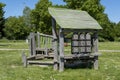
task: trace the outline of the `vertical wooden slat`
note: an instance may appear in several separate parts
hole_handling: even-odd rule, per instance
[[[54,70],[58,70],[58,54],[57,47],[58,49],[57,43],[57,39],[56,26],[56,22],[54,18],[52,18],[52,28],[53,38],[53,42],[52,46],[53,44],[54,56]]]
[[[60,72],[64,71],[64,36],[62,30],[63,29],[59,29],[59,70]]]
[[[45,55],[48,55],[47,51],[48,53],[47,49],[48,51],[48,45],[47,47],[48,43],[48,37],[44,37],[45,39]]]
[[[29,39],[29,44],[30,56],[34,55],[33,54],[32,51],[32,34],[30,32]]]
[[[39,49],[40,47],[40,33],[38,31],[37,33],[38,45],[37,45]]]
[[[35,33],[31,33],[31,49],[32,55],[36,55],[36,51],[35,48],[36,50],[35,38]]]
[[[98,70],[98,56],[95,56],[94,59],[94,69],[97,70]]]
[[[94,34],[94,52],[97,53],[98,51],[98,33],[96,31]],[[98,56],[95,56],[94,59],[94,69],[98,69]]]
[[[26,67],[27,67],[27,58],[24,52],[22,54],[22,58],[23,66]]]
[[[98,33],[96,31],[93,35],[93,52],[98,52]]]

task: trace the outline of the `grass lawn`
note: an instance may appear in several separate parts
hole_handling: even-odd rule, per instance
[[[21,61],[21,52],[23,51],[0,51],[0,80],[120,80],[120,53],[114,53],[104,52],[103,51],[102,56],[99,57],[99,70],[89,69],[85,68],[85,69],[78,68],[80,69],[65,69],[65,71],[63,72],[54,71],[52,68],[52,66],[48,67],[44,67],[34,66],[29,65],[28,68],[24,68]],[[104,50],[107,49],[120,50],[119,48],[120,48],[118,44],[120,44],[120,43],[115,42],[107,42],[103,43],[100,43],[100,49]],[[24,42],[3,42],[7,45],[10,44],[10,46],[9,48],[19,49],[20,47],[21,49],[25,48],[27,49],[28,47],[26,43]],[[4,46],[4,45],[1,41],[0,43],[1,48],[7,48],[7,46]],[[3,44],[3,46],[2,46],[1,44]],[[110,47],[112,46],[113,48]],[[27,50],[26,52],[28,52]]]
[[[99,49],[102,50],[120,50],[120,42],[100,42],[99,45]]]
[[[23,41],[0,41],[0,49],[6,48],[7,49],[28,49],[29,47],[28,48],[28,43],[25,42],[25,40]]]

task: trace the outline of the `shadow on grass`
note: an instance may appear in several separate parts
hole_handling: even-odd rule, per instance
[[[91,62],[77,62],[73,63],[65,63],[65,68],[72,69],[87,69],[85,68],[92,69],[93,67],[93,63]]]

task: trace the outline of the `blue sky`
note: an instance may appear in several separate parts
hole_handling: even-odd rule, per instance
[[[6,13],[5,12],[5,16],[6,18],[10,16],[18,16],[22,15],[22,12],[25,6],[29,6],[32,10],[35,6],[35,4],[39,1],[37,0],[0,0],[0,2],[7,4],[6,5],[6,7],[4,9]],[[105,7],[105,12],[108,16],[109,18],[112,22],[116,22],[116,23],[120,21],[120,12],[119,7],[120,9],[120,0],[101,0],[101,4]],[[53,4],[64,4],[66,3],[62,2],[64,0],[49,0],[53,2]]]

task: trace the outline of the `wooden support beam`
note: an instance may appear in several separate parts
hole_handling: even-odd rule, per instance
[[[59,29],[59,70],[60,72],[64,71],[64,36],[62,30],[63,29]]]
[[[94,40],[93,45],[94,43],[93,47],[94,45],[94,51],[95,53],[98,52],[98,32],[95,32],[93,38],[94,36]]]
[[[95,56],[94,59],[94,69],[97,70],[98,70],[98,56]]]
[[[94,39],[93,45],[94,43],[93,47],[94,46],[93,48],[95,54],[96,53],[98,52],[98,32],[95,32],[93,38],[94,36],[93,40]],[[98,67],[98,56],[95,56],[94,59],[94,69],[96,69],[97,71]]]
[[[31,56],[34,55],[36,55],[36,50],[35,37],[35,33],[30,33],[30,50]]]
[[[28,64],[32,64],[45,65],[53,65],[53,62],[51,61],[28,61]]]
[[[27,58],[24,52],[22,54],[22,58],[23,66],[26,67],[27,67]]]
[[[95,30],[90,29],[86,30],[88,29],[64,29],[63,32],[94,32]]]
[[[54,70],[58,70],[58,53],[57,49],[58,49],[57,43],[57,39],[56,26],[56,22],[54,18],[52,18],[52,27],[53,39],[53,44],[54,56]]]
[[[37,36],[38,42],[37,40],[38,44],[39,45],[37,45],[39,49],[40,47],[40,34],[41,33],[37,32]]]
[[[48,53],[48,45],[47,47],[48,43],[48,38],[47,37],[43,37],[45,38],[45,54],[47,57]]]

